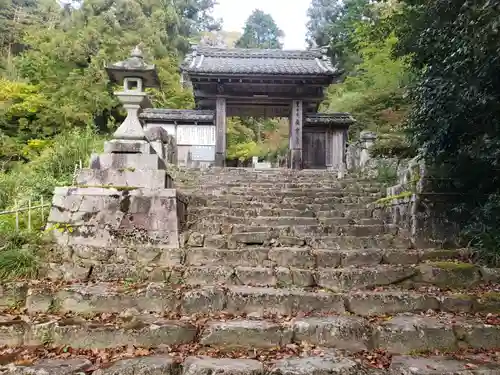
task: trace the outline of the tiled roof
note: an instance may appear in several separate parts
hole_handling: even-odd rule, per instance
[[[138,116],[142,119],[147,120],[151,120],[182,121],[194,121],[213,122],[215,119],[215,112],[210,110],[189,110],[167,109],[146,109]]]
[[[229,49],[213,47],[204,47],[196,46],[181,66],[181,69],[189,74],[249,74],[282,75],[303,75],[336,76],[341,72],[333,67],[329,59],[318,49],[305,51],[291,50],[290,51],[274,49]]]
[[[356,121],[351,114],[339,112],[340,113],[312,113],[306,114],[305,119],[305,124],[334,124],[349,125],[355,123]]]

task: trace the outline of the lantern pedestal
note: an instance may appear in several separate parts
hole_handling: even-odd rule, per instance
[[[113,65],[107,69],[112,81],[116,83],[123,83],[123,91],[114,92],[127,111],[127,117],[114,133],[112,140],[105,142],[104,153],[91,155],[90,167],[77,172],[75,187],[56,188],[51,212],[48,221],[48,228],[68,228],[72,230],[54,231],[58,245],[68,248],[67,254],[86,254],[87,257],[79,260],[80,264],[94,265],[103,251],[110,254],[124,248],[126,253],[160,251],[160,249],[176,249],[180,247],[179,236],[184,223],[186,200],[173,187],[172,180],[166,170],[165,160],[157,153],[148,140],[138,116],[141,109],[152,106],[143,88],[148,87],[156,87],[157,77],[151,65],[144,64],[142,54],[136,49],[128,60]],[[111,261],[120,264],[124,260],[118,258]]]

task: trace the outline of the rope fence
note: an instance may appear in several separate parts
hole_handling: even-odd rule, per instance
[[[38,197],[40,198],[35,199],[31,197],[25,200],[21,204],[20,200],[15,200],[13,208],[6,210],[0,212],[0,223],[3,217],[7,216],[14,215],[14,227],[15,231],[19,231],[25,229],[29,231],[33,231],[33,223],[39,218],[41,219],[41,223],[45,224],[45,222],[48,217],[52,205],[50,201],[44,200],[43,196]],[[72,178],[72,186],[76,185],[76,181],[79,170],[83,167],[82,161],[74,165],[75,166]]]

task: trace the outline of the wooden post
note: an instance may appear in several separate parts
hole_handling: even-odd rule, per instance
[[[14,205],[15,213],[15,227],[16,231],[19,231],[19,209],[18,202],[16,199]]]
[[[28,231],[31,231],[32,227],[31,229],[31,216],[32,212],[31,207],[31,198],[29,198],[28,201]]]
[[[332,170],[333,168],[333,138],[334,130],[333,130],[329,127],[327,127],[325,135],[326,135],[325,146],[325,154],[326,166],[327,170]]]
[[[226,98],[217,97],[216,102],[216,145],[215,162],[216,166],[221,167],[225,167],[226,155]]]
[[[292,112],[290,117],[291,121],[290,128],[290,168],[295,169],[302,169],[302,144],[303,122],[303,102],[300,100],[294,100],[292,103]]]

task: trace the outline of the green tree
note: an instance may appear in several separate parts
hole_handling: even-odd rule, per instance
[[[373,10],[369,0],[312,0],[311,4],[308,10],[307,39],[310,46],[315,46],[328,47],[328,53],[334,62],[339,64],[343,68],[349,71],[354,65],[360,61],[357,55],[357,47],[355,43],[352,39],[352,31],[357,23],[361,21],[370,22],[374,16],[372,12]]]
[[[410,64],[419,78],[410,92],[414,105],[409,115],[409,124],[414,143],[423,148],[425,158],[430,165],[440,166],[441,178],[434,188],[437,192],[450,193],[450,205],[457,213],[461,213],[466,236],[490,259],[500,263],[500,155],[500,47],[499,28],[500,0],[484,0],[459,2],[451,1],[403,0],[404,10],[394,18],[399,42],[396,53],[411,56]]]
[[[241,48],[258,48],[281,49],[283,45],[280,40],[284,35],[283,31],[279,29],[279,28],[270,14],[265,13],[260,10],[254,10],[246,22],[243,34],[240,39],[236,43],[236,47]]]

